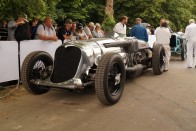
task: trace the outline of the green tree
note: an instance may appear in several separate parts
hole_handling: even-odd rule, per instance
[[[57,22],[62,21],[66,18],[70,18],[76,21],[77,20],[83,21],[83,23],[90,22],[90,21],[102,23],[103,22],[105,28],[111,28],[114,22],[120,20],[118,19],[123,15],[129,16],[129,21],[128,26],[133,26],[135,18],[140,17],[143,21],[151,24],[158,27],[159,20],[162,18],[168,19],[171,23],[173,30],[178,30],[185,27],[187,25],[190,18],[196,18],[196,0],[90,0],[92,1],[86,0],[0,0],[0,20],[8,20],[13,19],[20,15],[26,15],[30,18],[34,17],[43,18],[46,16],[50,16],[56,20]],[[112,5],[114,6],[112,10]],[[112,16],[116,19],[114,20]],[[106,24],[109,23],[109,25]]]
[[[134,1],[126,0],[116,0],[115,3],[115,15],[113,16],[117,16],[116,19],[117,19],[122,15],[127,15],[129,18],[129,22],[130,26],[134,24],[134,19],[138,17],[140,17],[143,21],[151,24],[155,26],[158,26],[159,20],[162,18],[168,19],[170,21],[172,28],[176,31],[186,26],[188,19],[193,18],[196,16],[191,12],[194,10],[194,6],[196,2],[196,0],[150,0],[132,0]]]
[[[60,20],[64,20],[66,18],[70,18],[74,20],[79,20],[84,22],[82,23],[85,23],[91,21],[98,22],[103,20],[104,13],[103,11],[105,6],[104,5],[105,1],[103,0],[90,0],[92,1],[86,0],[61,0],[61,2],[59,2],[57,6],[57,10],[61,12],[65,12],[59,17],[57,18]]]
[[[26,15],[29,17],[40,16],[45,15],[47,8],[47,7],[46,3],[42,0],[25,0],[1,0],[0,5],[0,19],[5,19],[7,20],[14,19],[21,15],[23,16]]]
[[[149,0],[135,0],[131,1],[127,0],[116,0],[115,3],[115,15],[113,16],[117,16],[116,19],[118,19],[122,16],[120,15],[127,15],[129,18],[129,25],[133,25],[134,23],[135,18],[141,17],[140,18],[145,22],[153,24],[158,23],[159,19],[162,17],[164,17],[164,14],[162,14],[161,3],[165,0],[151,0],[149,3]],[[124,4],[125,3],[127,4]]]
[[[102,24],[103,28],[104,31],[110,33],[111,33],[113,28],[115,24],[114,15],[113,17],[114,13],[113,7],[114,5],[114,0],[106,0],[105,13],[104,20]]]
[[[44,1],[46,10],[45,10],[44,14],[41,15],[44,16],[42,15],[49,16],[52,18],[57,19],[61,14],[62,16],[62,12],[58,11],[60,12],[57,12],[57,7],[56,7],[59,2],[60,4],[61,0],[42,0]]]
[[[164,3],[163,1],[162,8],[166,15],[166,18],[172,22],[172,26],[175,31],[179,31],[181,28],[185,28],[188,23],[188,20],[191,18],[195,18],[195,15],[190,11],[192,11],[194,7],[194,3],[195,4],[193,0],[170,0],[169,2],[165,1]]]

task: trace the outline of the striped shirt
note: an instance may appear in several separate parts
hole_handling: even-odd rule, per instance
[[[0,27],[0,41],[7,40],[8,34],[8,29],[3,27]]]

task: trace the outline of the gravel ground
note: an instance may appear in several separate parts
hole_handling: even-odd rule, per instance
[[[126,81],[125,89],[119,102],[112,106],[105,106],[100,103],[97,98],[94,91],[75,92],[71,92],[59,90],[52,90],[48,93],[41,95],[33,95],[26,92],[23,87],[19,88],[8,97],[0,100],[0,130],[5,131],[40,131],[44,130],[51,131],[57,130],[58,131],[120,131],[118,130],[127,131],[196,131],[196,68],[188,69],[187,70],[186,63],[179,60],[179,58],[172,58],[169,71],[159,76],[155,76],[150,69],[143,73],[142,76]],[[1,91],[1,96],[10,91],[5,89],[4,93]]]

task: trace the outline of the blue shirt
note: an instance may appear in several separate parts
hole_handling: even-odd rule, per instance
[[[138,39],[143,40],[147,42],[148,42],[148,36],[146,28],[145,29],[142,25],[138,24],[134,26],[133,27],[129,33],[130,36],[132,37],[136,37]]]

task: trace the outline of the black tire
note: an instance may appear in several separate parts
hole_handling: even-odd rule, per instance
[[[36,79],[42,79],[40,74],[40,70],[47,67],[52,66],[53,66],[53,60],[51,56],[47,53],[42,51],[37,51],[29,54],[25,59],[22,66],[21,73],[21,77],[22,83],[28,92],[38,95],[41,94],[48,92],[50,89],[51,88],[46,88],[43,86],[39,86],[32,83],[31,80]],[[48,78],[50,74],[48,74],[47,77]]]
[[[126,75],[125,68],[122,58],[119,54],[113,53],[107,53],[102,56],[100,61],[98,63],[98,67],[96,72],[95,81],[95,90],[99,100],[100,100],[100,102],[106,105],[112,105],[118,102],[123,92],[125,84]],[[119,80],[118,78],[119,76]]]
[[[163,70],[164,70],[165,60],[165,50],[163,46],[159,44],[155,44],[157,45],[154,45],[153,50],[152,61],[152,65],[153,71],[155,75],[159,75],[162,74]]]
[[[181,59],[183,62],[186,58],[186,44],[184,43],[182,43],[181,50]]]

